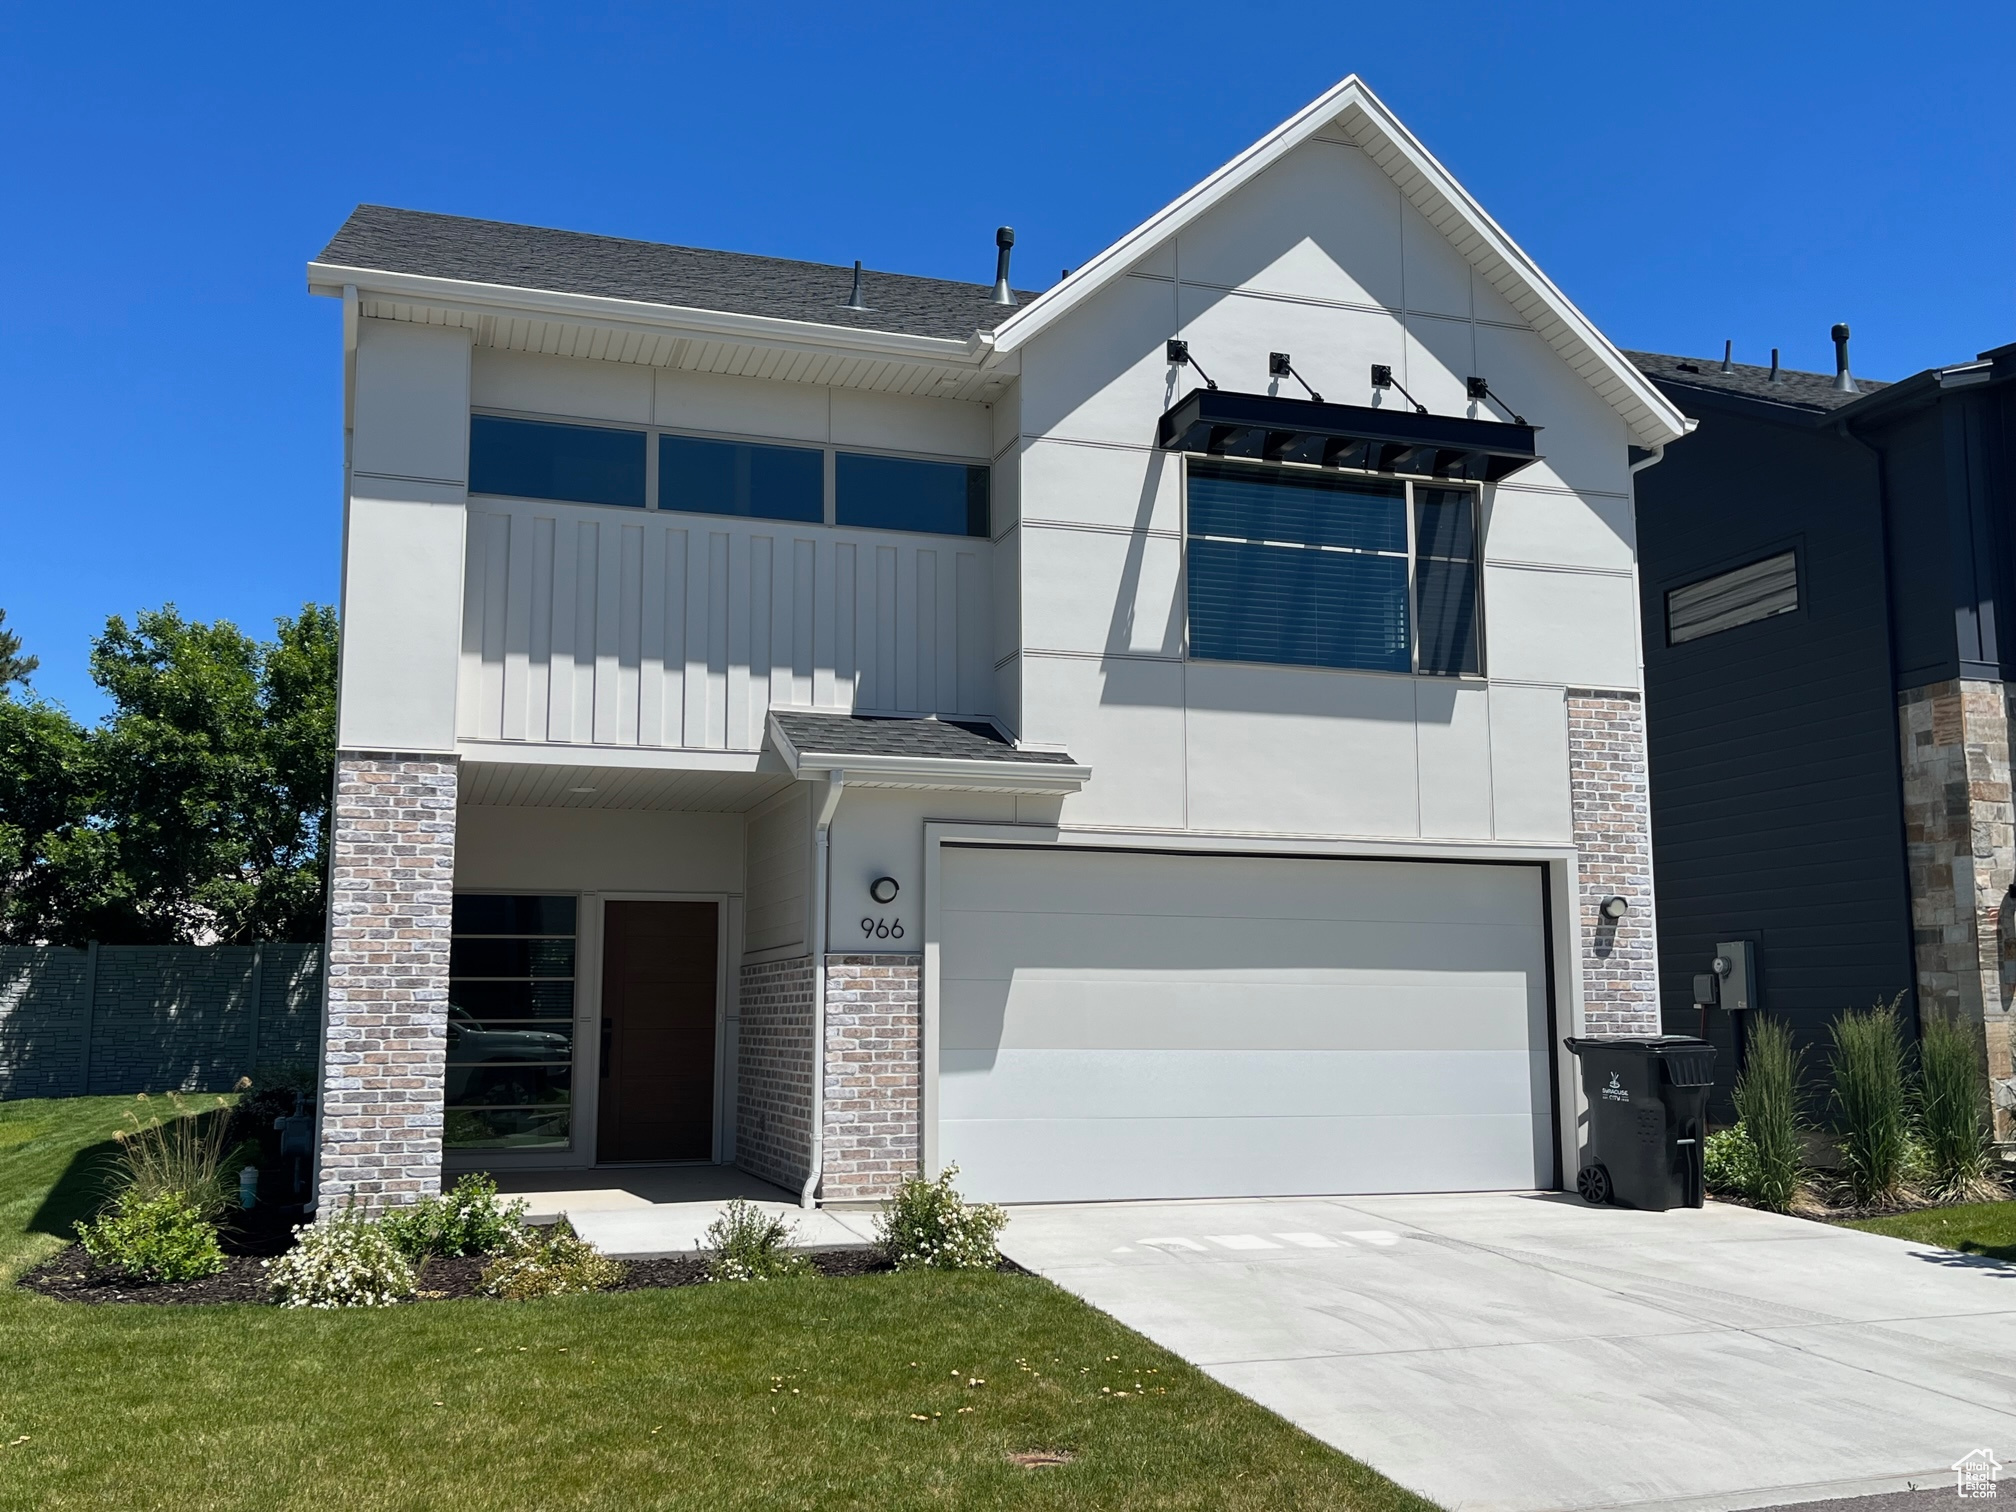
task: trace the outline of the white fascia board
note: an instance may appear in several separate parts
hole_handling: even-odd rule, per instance
[[[1518,308],[1523,316],[1624,419],[1638,445],[1657,446],[1679,439],[1688,431],[1683,414],[1597,329],[1355,74],[1344,80],[1082,266],[1071,278],[1044,293],[994,330],[996,350],[1009,354],[1070,312],[1168,238],[1182,230],[1330,124],[1337,121],[1425,215]]]
[[[599,769],[734,774],[765,773],[782,774],[785,769],[771,752],[502,741],[459,738],[454,749],[465,760],[496,764],[543,767],[594,767]]]
[[[307,267],[309,293],[319,295],[339,294],[344,284],[354,285],[362,295],[386,297],[483,313],[506,313],[627,325],[656,332],[677,330],[708,338],[764,342],[975,369],[993,365],[993,336],[982,331],[962,340],[877,331],[607,297],[504,286],[311,262]]]
[[[847,787],[1016,793],[1036,795],[1067,795],[1079,792],[1091,778],[1090,767],[1061,763],[1009,762],[979,759],[852,754],[799,751],[773,716],[766,723],[770,742],[793,776],[801,780],[824,780],[840,774]]]

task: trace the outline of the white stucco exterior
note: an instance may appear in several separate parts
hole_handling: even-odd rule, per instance
[[[901,337],[317,265],[310,283],[345,300],[350,387],[339,746],[347,752],[453,756],[462,767],[454,873],[457,890],[579,895],[588,921],[603,897],[720,898],[731,948],[723,997],[721,1159],[735,1159],[738,971],[850,952],[916,955],[923,1159],[935,1150],[940,853],[963,840],[1164,853],[1530,863],[1552,899],[1526,957],[1550,956],[1552,1034],[1582,1027],[1582,923],[1569,690],[1630,700],[1641,688],[1629,460],[1681,434],[1681,421],[1356,81],[1347,82],[984,339]],[[1378,363],[1434,414],[1495,418],[1464,386],[1476,373],[1541,428],[1541,460],[1481,492],[1483,676],[1447,678],[1191,659],[1185,613],[1184,455],[1156,447],[1156,419],[1198,381],[1163,350],[1177,337],[1227,390],[1301,394],[1266,373],[1278,350],[1333,403],[1397,404],[1366,377]],[[467,491],[470,414],[572,421],[992,465],[991,536],[942,536],[493,497]],[[1077,791],[980,791],[928,773],[911,782],[797,771],[777,748],[768,717],[777,710],[990,721],[1008,742],[1090,768]],[[573,1147],[530,1159],[582,1164],[593,1156],[595,930],[583,922]],[[899,948],[862,923],[890,916],[908,922]],[[1650,935],[1649,877],[1631,904]],[[901,889],[888,907],[867,893],[884,876]],[[1573,1117],[1559,1120],[1563,1160],[1574,1160]],[[1566,1067],[1554,1094],[1573,1112]]]

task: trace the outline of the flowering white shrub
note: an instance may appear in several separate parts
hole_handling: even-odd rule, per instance
[[[389,1306],[412,1296],[416,1285],[413,1269],[383,1225],[352,1209],[320,1223],[295,1228],[296,1247],[264,1265],[270,1294],[283,1306],[325,1308]]]
[[[734,1199],[726,1203],[706,1232],[705,1245],[712,1253],[707,1267],[710,1281],[750,1281],[780,1278],[802,1274],[809,1269],[809,1260],[789,1247],[797,1241],[797,1226],[742,1199]]]
[[[522,1253],[532,1243],[523,1220],[527,1205],[523,1199],[501,1202],[494,1178],[482,1172],[463,1175],[451,1190],[390,1211],[380,1220],[390,1238],[409,1260],[417,1262],[431,1257]]]
[[[952,1184],[959,1167],[950,1165],[935,1181],[916,1176],[905,1181],[875,1226],[878,1246],[897,1269],[991,1269],[999,1263],[998,1236],[1008,1219],[1004,1209],[991,1204],[966,1204]]]

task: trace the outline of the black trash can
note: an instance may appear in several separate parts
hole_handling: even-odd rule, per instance
[[[1588,1109],[1588,1138],[1575,1188],[1585,1200],[1651,1211],[1704,1205],[1703,1160],[1707,1102],[1714,1078],[1715,1047],[1703,1040],[1685,1035],[1619,1039],[1570,1038],[1563,1042],[1579,1059]]]

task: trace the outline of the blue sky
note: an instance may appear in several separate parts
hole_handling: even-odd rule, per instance
[[[87,716],[102,710],[85,657],[106,616],[166,603],[266,634],[273,616],[336,594],[339,514],[339,311],[305,294],[302,268],[359,200],[985,282],[997,223],[1017,227],[1017,283],[1042,285],[1089,256],[1348,72],[1357,71],[1620,345],[1708,355],[1733,337],[1741,359],[1826,368],[1830,322],[1852,321],[1858,371],[1891,378],[2016,338],[2016,128],[2007,106],[2016,9],[2005,3],[1881,4],[1210,4],[597,4],[562,6],[10,7],[0,22],[0,139],[6,142],[0,266],[0,607],[44,663],[35,687]]]

